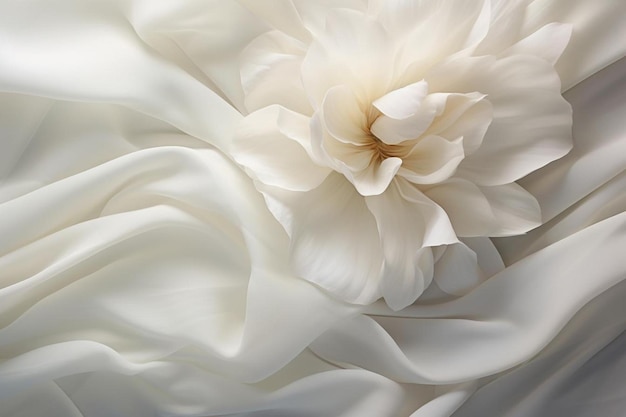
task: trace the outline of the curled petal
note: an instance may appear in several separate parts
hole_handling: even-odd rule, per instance
[[[476,253],[462,243],[457,243],[452,245],[447,246],[435,265],[434,279],[440,289],[449,294],[460,296],[465,294],[480,284],[485,277],[479,266]]]
[[[428,93],[428,84],[423,80],[390,92],[374,101],[373,105],[385,115],[393,119],[399,120],[407,118],[415,114],[420,107],[422,102]]]
[[[308,151],[310,150],[309,121],[306,117],[278,106],[271,106],[257,111],[246,117],[242,122],[231,145],[231,153],[237,162],[247,168],[254,177],[266,184],[296,191],[305,191],[313,189],[323,182],[330,172],[329,168],[317,165],[312,161]]]
[[[380,23],[357,11],[345,9],[333,9],[328,14],[326,22],[326,30],[310,45],[302,65],[302,76],[304,85],[315,110],[320,105],[327,91],[332,87],[338,85],[351,85],[360,99],[369,99],[382,96],[388,91],[393,73],[393,49],[387,33]]]
[[[459,94],[450,94],[441,93],[437,94],[433,94],[433,100],[438,96],[445,96],[445,111],[439,111],[440,115],[433,122],[428,131],[430,133],[438,135],[452,140],[459,137],[463,136],[463,146],[465,155],[469,155],[478,149],[493,118],[493,105],[487,100],[485,95],[479,93]]]
[[[517,54],[525,54],[534,55],[542,58],[554,65],[562,54],[569,42],[572,31],[572,25],[566,24],[552,23],[545,26],[503,51],[502,56],[511,56]]]
[[[401,158],[394,157],[384,159],[381,163],[372,162],[366,169],[358,172],[354,172],[348,169],[343,169],[342,171],[348,180],[352,182],[359,193],[364,196],[371,196],[378,195],[385,191],[400,169],[403,162]]]
[[[273,104],[278,104],[291,110],[304,114],[311,114],[312,110],[305,93],[300,76],[299,68],[304,55],[304,46],[297,41],[281,32],[271,31],[258,37],[246,47],[240,56],[241,63],[240,72],[241,82],[245,95],[245,101],[246,109],[251,112]]]
[[[463,138],[457,138],[456,140],[450,141],[439,136],[430,135],[420,139],[410,152],[403,160],[399,175],[416,184],[432,184],[441,182],[453,175],[456,169],[463,159],[464,155],[463,146]]]
[[[366,198],[367,206],[376,219],[385,261],[381,283],[381,292],[389,306],[395,310],[400,310],[415,301],[424,290],[432,278],[432,251],[428,248],[423,248],[423,240],[427,227],[428,218],[424,216],[419,203],[405,199],[400,192],[400,187],[407,187],[394,182],[383,194]]]
[[[584,0],[535,0],[528,7],[525,16],[522,33],[528,35],[536,31],[548,23],[556,21],[571,24],[574,28],[570,44],[564,52],[556,67],[562,81],[564,91],[593,74],[626,55],[626,43],[622,41],[626,38],[626,27],[623,23],[626,18],[626,2],[591,2]]]
[[[457,234],[462,237],[481,236],[504,236],[525,233],[541,224],[541,215],[540,208],[535,198],[520,186],[514,183],[500,186],[480,187],[468,181],[456,178],[452,178],[425,191],[425,194],[439,204],[448,214]]]
[[[352,91],[345,85],[340,85],[332,88],[328,91],[323,101],[322,107],[323,111],[323,120],[326,128],[333,138],[343,143],[362,146],[372,142],[372,138],[367,130],[367,120],[363,111],[357,99]]]
[[[353,303],[368,304],[380,297],[378,286],[382,265],[382,256],[375,219],[367,208],[363,199],[343,176],[331,173],[319,187],[306,193],[292,192],[267,187],[263,189],[269,204],[270,209],[291,237],[292,264],[297,274],[327,290],[340,299]]]
[[[480,147],[466,157],[459,167],[458,175],[480,185],[497,185],[510,183],[565,155],[571,149],[572,143],[571,135],[572,117],[571,105],[560,95],[560,81],[552,65],[543,59],[530,55],[517,55],[496,60],[491,57],[465,58],[452,59],[436,67],[426,78],[433,90],[446,89],[463,92],[479,91],[487,96],[493,107],[493,119],[486,132]]]

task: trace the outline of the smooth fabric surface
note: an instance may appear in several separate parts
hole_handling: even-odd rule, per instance
[[[436,417],[621,416],[626,413],[626,57],[626,3],[547,0],[438,1],[180,0],[93,1],[63,0],[7,0],[0,4],[0,417],[223,416]],[[360,147],[373,139],[386,159],[374,168]]]

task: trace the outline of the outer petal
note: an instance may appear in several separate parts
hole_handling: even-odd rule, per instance
[[[479,287],[457,300],[435,305],[412,305],[398,314],[388,309],[383,303],[375,304],[367,310],[375,319],[361,316],[340,324],[316,340],[313,346],[314,351],[324,358],[335,362],[348,363],[374,371],[399,381],[446,384],[472,380],[508,369],[529,360],[545,347],[575,314],[593,298],[624,280],[624,264],[621,254],[626,243],[626,214],[620,214],[588,228],[526,258],[486,281]],[[563,297],[563,291],[567,291],[568,297]]]
[[[527,55],[519,55],[497,60],[488,57],[452,59],[435,68],[426,78],[432,90],[437,91],[443,89],[465,92],[477,91],[487,95],[493,107],[493,119],[479,148],[473,153],[467,156],[459,167],[458,175],[482,185],[498,185],[512,182],[564,155],[571,149],[571,132],[572,114],[570,105],[560,96],[560,83],[557,75],[551,65],[543,59]]]
[[[370,1],[370,13],[378,18],[392,35],[401,45],[396,56],[397,70],[403,71],[412,65],[413,80],[421,78],[425,69],[442,59],[480,41],[486,34],[489,28],[490,2],[481,0],[471,0],[460,3],[452,0],[442,0],[434,2],[425,1],[387,0]]]
[[[504,236],[524,233],[541,224],[541,214],[539,205],[533,196],[517,184],[509,184],[501,186],[485,187],[479,187],[467,181],[455,178],[435,186],[425,191],[426,195],[442,206],[448,215],[458,235],[463,237],[476,236]]]
[[[305,27],[312,33],[314,37],[320,36],[324,32],[328,15],[332,9],[351,9],[362,12],[366,11],[367,7],[367,0],[318,0],[313,2],[309,0],[292,0],[296,8]]]
[[[503,51],[501,56],[511,56],[517,54],[528,54],[540,57],[554,65],[562,54],[569,42],[573,26],[569,25],[556,23],[552,23],[547,25]]]
[[[302,66],[302,75],[305,88],[315,109],[319,107],[327,91],[332,87],[338,85],[349,85],[363,104],[369,104],[374,99],[380,97],[389,90],[393,73],[393,46],[385,30],[380,23],[357,11],[345,9],[337,9],[330,12],[327,19],[325,32],[310,45]]]
[[[625,170],[626,165],[626,121],[623,116],[626,112],[626,57],[570,90],[564,96],[572,104],[574,111],[574,121],[573,128],[574,148],[568,155],[523,179],[519,182],[538,198],[542,209],[544,223],[573,205],[597,188]]]
[[[536,0],[530,4],[527,10],[522,33],[528,35],[551,22],[571,23],[574,28],[570,44],[557,64],[556,68],[561,78],[564,91],[598,71],[626,55],[626,45],[623,41],[626,37],[626,27],[623,23],[626,18],[626,3],[609,1],[591,2],[584,0]]]
[[[518,235],[526,232],[540,225],[541,223],[541,210],[539,204],[533,195],[517,184],[513,183],[501,186],[485,187],[480,187],[481,192],[485,195],[497,220],[498,226],[497,231],[492,236]]]
[[[238,0],[239,3],[243,5],[254,14],[276,29],[290,36],[305,42],[310,41],[311,35],[304,25],[300,16],[292,0],[279,0],[271,2],[259,2],[255,0]]]
[[[460,296],[465,294],[477,286],[483,281],[485,277],[479,266],[476,253],[462,243],[457,243],[446,247],[444,252],[435,265],[434,279],[440,289],[449,294]]]
[[[271,31],[258,37],[248,45],[239,57],[241,63],[241,82],[245,95],[245,103],[247,111],[253,111],[274,104],[278,104],[291,110],[308,115],[312,114],[312,110],[302,84],[300,73],[300,68],[304,53],[304,45],[278,31]]]
[[[310,146],[309,118],[283,108],[279,106],[271,106],[257,111],[246,117],[242,122],[231,145],[231,152],[235,160],[248,169],[250,174],[255,178],[266,184],[294,191],[308,191],[320,185],[330,172],[329,168],[316,165],[312,160],[306,148]]]
[[[382,195],[365,198],[367,206],[376,219],[382,247],[385,259],[381,284],[381,291],[385,300],[392,309],[399,310],[414,302],[423,291],[432,278],[432,253],[422,249],[427,226],[427,216],[423,213],[419,204],[404,198],[399,190],[400,186],[396,180]],[[426,262],[426,270],[421,269]],[[405,189],[411,185],[403,185]]]
[[[397,182],[399,191],[405,200],[417,204],[416,211],[420,212],[424,220],[425,230],[422,244],[429,247],[449,244],[457,242],[457,236],[453,229],[448,216],[444,210],[413,185],[402,179],[398,179]]]
[[[332,172],[318,188],[305,193],[287,192],[267,187],[263,189],[270,209],[291,237],[292,264],[297,274],[327,290],[336,297],[353,303],[368,304],[380,297],[379,285],[383,259],[375,220],[367,208],[362,196],[357,193],[352,185],[341,175]]]

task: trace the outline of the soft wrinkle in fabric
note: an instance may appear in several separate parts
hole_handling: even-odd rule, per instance
[[[0,3],[0,417],[222,416],[445,417],[612,416],[626,411],[626,306],[626,192],[626,3],[617,1],[551,0],[93,0],[6,0]]]

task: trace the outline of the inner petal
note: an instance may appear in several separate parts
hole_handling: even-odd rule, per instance
[[[372,141],[371,135],[367,127],[367,118],[361,106],[361,104],[351,89],[344,85],[340,85],[332,88],[328,91],[323,101],[322,107],[323,111],[323,122],[328,132],[333,138],[342,143],[363,146],[371,145]]]

